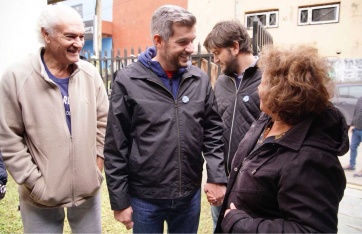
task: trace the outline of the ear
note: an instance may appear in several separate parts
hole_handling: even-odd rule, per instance
[[[49,33],[43,28],[41,28],[41,32],[43,36],[46,43],[49,43],[50,42],[49,37]]]
[[[234,40],[233,45],[231,49],[232,51],[236,56],[239,52],[239,43],[236,41],[235,42]]]
[[[164,42],[162,38],[159,34],[155,34],[153,37],[154,44],[157,49],[158,50],[162,48],[163,46],[163,42]]]

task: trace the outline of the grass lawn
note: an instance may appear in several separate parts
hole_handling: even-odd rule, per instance
[[[18,206],[19,202],[18,195],[17,186],[9,174],[7,186],[7,191],[6,195],[4,199],[0,201],[0,234],[11,233],[23,233],[21,220],[20,213],[18,210]],[[113,212],[110,207],[107,189],[105,183],[103,183],[102,188],[102,227],[103,233],[132,233],[132,230],[126,230],[122,224],[116,221],[113,217]],[[202,192],[201,218],[200,216],[199,233],[212,233],[212,220],[210,210],[210,206],[206,199],[206,195]],[[68,224],[66,222],[64,229],[64,233],[70,233],[70,229]]]

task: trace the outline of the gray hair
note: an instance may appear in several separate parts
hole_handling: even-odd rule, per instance
[[[71,17],[80,21],[81,22],[83,22],[81,17],[77,11],[73,8],[69,6],[62,4],[57,4],[55,5],[47,5],[42,11],[38,20],[37,30],[39,43],[40,42],[44,47],[46,44],[44,38],[42,34],[42,28],[44,28],[50,35],[54,35],[56,26],[60,25],[63,20],[68,18]]]
[[[193,27],[196,23],[196,17],[190,12],[181,7],[174,5],[164,5],[160,7],[153,13],[151,23],[151,35],[152,39],[155,34],[159,34],[163,40],[167,41],[174,33],[172,27],[174,23],[184,26]]]

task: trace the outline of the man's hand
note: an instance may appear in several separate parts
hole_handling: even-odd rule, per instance
[[[209,205],[219,206],[222,204],[225,194],[226,190],[226,186],[224,184],[206,183],[204,186],[204,191],[207,196],[208,202],[211,204]]]
[[[104,163],[104,158],[103,158],[99,156],[97,156],[97,165],[100,171],[102,172],[103,171]]]
[[[231,203],[230,205],[230,209],[228,209],[225,211],[224,218],[226,216],[228,212],[234,209],[236,209],[235,205],[233,204],[235,203]]]
[[[127,208],[122,210],[114,210],[114,218],[118,221],[124,224],[125,225],[127,230],[131,230],[129,229],[133,228],[134,223],[132,221],[132,216],[133,210],[131,206]]]

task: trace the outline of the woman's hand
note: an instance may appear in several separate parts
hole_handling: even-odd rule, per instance
[[[225,211],[224,218],[226,216],[228,212],[234,209],[236,209],[235,205],[233,204],[235,203],[231,203],[230,205],[230,209],[228,209]]]

